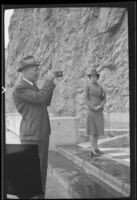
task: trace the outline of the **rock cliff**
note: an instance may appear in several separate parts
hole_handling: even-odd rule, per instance
[[[96,64],[96,68],[100,73],[100,77],[99,81],[105,89],[107,97],[107,102],[104,111],[109,112],[129,112],[129,85],[128,40],[128,14],[126,9],[122,8],[107,8],[87,7],[71,8],[67,7],[65,8],[37,8],[19,9],[15,10],[11,18],[9,29],[9,33],[8,56],[6,62],[5,76],[6,96],[6,112],[16,112],[11,96],[12,89],[18,76],[17,69],[20,58],[25,55],[33,54],[42,64],[42,68],[40,78],[38,85],[41,86],[43,81],[42,79],[44,72],[48,70],[49,65],[52,61],[53,69],[59,69],[63,70],[64,78],[59,78],[49,110],[56,115],[65,115],[72,116],[79,115],[81,123],[85,121],[86,107],[84,97],[84,88],[88,79],[85,73]]]

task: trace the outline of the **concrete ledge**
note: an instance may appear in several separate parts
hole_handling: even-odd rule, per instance
[[[6,129],[8,129],[19,135],[20,126],[20,122],[22,118],[22,116],[21,115],[16,113],[17,114],[13,113],[11,114],[6,114]]]
[[[104,143],[116,140],[118,140],[118,139],[126,137],[129,138],[129,134],[123,134],[125,135],[120,135],[113,137],[106,138],[102,139],[101,138],[98,142],[99,146],[100,144],[104,144]]]
[[[129,123],[129,117],[130,117],[128,112],[122,113],[108,113],[104,112],[104,116],[105,118],[109,118],[110,121],[115,122],[125,122]]]
[[[73,177],[73,172],[75,172],[71,170],[73,170],[72,164],[67,162],[67,163],[65,158],[63,158],[60,160],[61,155],[57,154],[59,153],[54,151],[54,156],[57,158],[53,159],[55,158],[52,159],[50,155],[51,151],[49,151],[49,157],[48,168],[50,172],[51,173],[52,173],[64,188],[72,197],[72,198],[76,198],[77,199],[81,198],[81,195],[79,194],[79,190],[76,189],[74,185],[75,179],[74,181],[75,177],[75,174]],[[59,161],[58,159],[56,163],[55,160],[56,159],[58,158],[58,157],[59,156]],[[52,162],[50,161],[54,159],[54,165]],[[66,169],[67,167],[68,171]],[[70,176],[71,178],[71,179],[69,178]],[[65,165],[64,163],[65,163],[66,163]],[[53,154],[53,151],[52,152]]]
[[[53,149],[52,150],[56,149],[57,144],[58,145],[69,144],[76,144],[78,141],[79,122],[79,118],[77,117],[54,117],[50,118],[51,129],[50,144],[49,149]]]
[[[109,128],[111,129],[105,128],[105,132],[113,131],[116,132],[120,131],[121,132],[127,132],[128,131],[129,133],[129,128]],[[84,129],[79,129],[79,132],[86,132],[86,129],[82,128]]]
[[[57,177],[56,178],[68,193],[74,198],[80,198],[80,195],[75,191],[74,191],[73,187],[72,187],[70,182],[65,180],[62,175],[58,173],[56,169],[52,167],[53,166],[48,163],[48,167],[50,172],[55,176],[53,177]]]
[[[66,150],[61,147],[58,147],[58,151],[63,155],[84,169],[87,173],[97,177],[97,178],[101,180],[105,183],[112,187],[115,190],[120,193],[124,196],[129,196],[130,192],[130,186],[122,181],[117,179],[117,177],[115,177],[99,169],[90,163],[86,161],[84,161],[80,158],[75,155],[72,154]]]
[[[72,161],[71,159],[66,157],[65,154],[58,152],[49,151],[49,156],[48,165],[49,169],[54,176],[55,176],[65,189],[73,198],[84,199],[88,198],[89,199],[95,199],[102,198],[102,197],[106,199],[117,198],[128,196],[119,192],[113,187],[111,187],[111,184],[105,183],[104,180],[105,176],[102,176],[102,179],[99,178],[95,176],[91,172],[91,168],[87,165],[86,167],[84,164],[84,162],[80,164],[86,168],[80,167],[79,162],[77,159],[77,164]],[[76,156],[72,157],[75,158],[75,157]],[[93,170],[97,168],[92,169]]]
[[[78,135],[79,127],[79,117],[56,117],[50,116],[51,133],[50,140],[49,149],[55,150],[56,149],[56,145],[69,144],[76,144],[78,141],[79,133]],[[15,134],[19,135],[20,125],[20,124],[22,117],[20,114],[16,113],[11,113],[13,114],[6,114],[6,127],[7,131],[8,129],[15,133]]]

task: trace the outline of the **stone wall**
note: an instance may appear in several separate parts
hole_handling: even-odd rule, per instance
[[[99,81],[105,89],[107,97],[107,102],[105,106],[105,112],[129,112],[129,88],[128,37],[128,14],[126,8],[107,8],[87,7],[71,8],[67,7],[65,8],[50,8],[20,9],[14,10],[10,23],[9,30],[9,34],[8,55],[6,63],[6,112],[16,112],[16,110],[11,97],[13,87],[18,76],[17,69],[20,58],[25,55],[33,54],[42,64],[42,68],[38,85],[41,87],[43,80],[42,80],[44,72],[48,70],[51,61],[53,65],[53,69],[59,69],[63,70],[64,77],[57,80],[58,84],[55,90],[51,105],[49,109],[54,115],[63,116],[72,116],[79,115],[81,124],[85,123],[86,109],[84,97],[84,87],[88,80],[86,74],[88,70],[96,63],[96,68],[100,73],[100,77]]]

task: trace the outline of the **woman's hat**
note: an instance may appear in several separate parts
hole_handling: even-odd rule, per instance
[[[91,70],[91,71],[87,73],[87,76],[90,76],[88,77],[93,76],[97,76],[99,79],[100,74],[94,69]]]
[[[18,67],[17,71],[20,72],[25,68],[31,66],[40,66],[40,62],[37,62],[33,56],[26,56],[28,57],[24,57],[24,58],[20,60],[19,65],[20,63],[19,69]]]

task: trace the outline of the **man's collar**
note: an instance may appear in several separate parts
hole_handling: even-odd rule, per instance
[[[23,80],[27,82],[33,86],[33,83],[27,79],[23,77]]]

